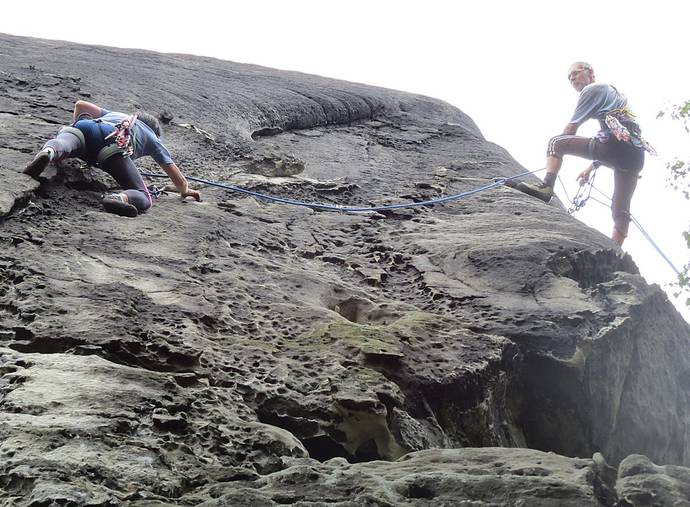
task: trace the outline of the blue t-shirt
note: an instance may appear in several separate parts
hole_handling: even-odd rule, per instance
[[[173,160],[169,152],[149,126],[139,120],[134,123],[134,150],[131,158],[136,159],[145,156],[150,156],[159,164],[172,164]],[[101,109],[101,116],[98,118],[106,122],[117,124],[130,115],[118,112],[112,112],[105,109]]]
[[[603,83],[592,83],[582,88],[575,111],[570,122],[579,125],[590,119],[598,119],[602,124],[607,113],[613,110],[626,108],[627,104],[627,100],[625,96],[617,91],[613,86]]]
[[[579,125],[590,119],[599,120],[600,130],[597,136],[601,141],[605,142],[611,137],[611,132],[605,121],[606,116],[613,111],[618,110],[625,111],[623,115],[630,134],[630,141],[634,146],[644,147],[640,134],[640,129],[629,108],[627,98],[614,87],[604,83],[591,83],[583,88],[580,94],[576,108],[570,122]]]

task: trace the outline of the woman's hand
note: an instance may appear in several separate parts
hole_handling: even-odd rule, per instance
[[[201,199],[200,192],[196,190],[186,187],[186,189],[180,190],[180,194],[183,200],[187,198],[187,197],[191,197],[194,198],[198,203]]]
[[[183,175],[178,167],[175,163],[170,163],[168,164],[161,164],[160,166],[171,179],[176,189],[180,194],[183,200],[188,197],[192,197],[197,201],[201,200],[199,191],[190,188],[186,179]]]

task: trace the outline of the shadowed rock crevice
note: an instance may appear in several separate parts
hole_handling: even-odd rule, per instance
[[[601,250],[595,252],[585,251],[569,253],[561,252],[554,255],[548,260],[548,266],[555,273],[575,280],[581,288],[590,288],[604,282],[613,281],[616,272],[621,271],[633,274],[639,274],[639,271],[628,254],[621,255],[611,250]]]
[[[667,413],[648,413],[646,407],[660,398],[671,400],[685,399],[678,376],[657,370],[659,364],[668,364],[675,373],[688,371],[686,358],[668,356],[668,349],[655,347],[654,338],[659,331],[650,312],[659,302],[655,294],[649,293],[645,302],[628,308],[625,316],[599,323],[596,336],[578,345],[570,357],[527,353],[520,369],[519,382],[512,386],[510,397],[514,400],[518,425],[523,428],[528,447],[556,452],[568,456],[589,456],[596,452],[603,452],[610,462],[616,464],[626,455],[622,448],[633,446],[645,452],[661,452],[668,460],[682,462],[687,454],[687,447],[670,444],[683,440],[672,422],[678,416]],[[639,278],[630,276],[627,283],[618,282],[599,284],[596,292],[606,293],[607,305],[616,305],[616,298],[629,299],[631,287]],[[651,390],[631,404],[629,396],[643,386]],[[635,434],[635,443],[629,440]]]
[[[590,456],[601,449],[593,447],[589,408],[584,402],[587,398],[581,378],[581,372],[576,368],[561,364],[549,358],[535,357],[528,357],[522,366],[520,382],[511,387],[509,396],[512,400],[512,405],[518,410],[517,423],[523,429],[527,447],[574,457]]]

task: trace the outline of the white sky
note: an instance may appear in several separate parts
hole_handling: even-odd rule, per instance
[[[211,56],[227,60],[298,71],[428,95],[451,103],[472,117],[487,139],[504,147],[527,169],[543,168],[546,143],[551,136],[561,133],[571,114],[578,96],[566,79],[569,64],[580,59],[592,63],[598,81],[611,83],[627,95],[648,139],[661,155],[647,160],[631,211],[679,270],[690,256],[681,234],[690,224],[690,204],[667,186],[665,162],[677,156],[690,160],[690,137],[675,123],[655,117],[659,109],[690,99],[690,67],[686,63],[688,2],[661,0],[650,2],[583,0],[578,2],[485,0],[474,2],[387,0],[310,1],[300,0],[226,1],[141,1],[69,2],[34,0],[27,2],[5,2],[0,20],[0,32],[85,43]],[[632,224],[626,246],[648,281],[660,284],[666,291],[676,275]],[[609,209],[592,202],[575,216],[609,236],[612,225]],[[569,156],[560,174],[571,197],[576,190],[575,177],[588,163]],[[596,186],[610,195],[613,187],[610,170],[602,168],[596,178]],[[589,122],[578,132],[587,136],[597,131],[594,122]],[[690,322],[690,311],[670,297]]]

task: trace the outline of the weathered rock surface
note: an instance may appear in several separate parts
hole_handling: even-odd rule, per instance
[[[620,506],[685,506],[690,505],[690,469],[673,465],[657,466],[644,456],[632,455],[623,460],[620,465],[618,475],[617,490],[620,500]]]
[[[504,506],[590,506],[613,505],[615,493],[606,481],[611,478],[611,469],[601,468],[595,460],[575,459],[524,449],[488,448],[467,448],[463,449],[429,450],[411,453],[395,462],[373,462],[350,465],[343,458],[335,458],[324,463],[306,459],[291,460],[290,466],[284,470],[258,478],[239,479],[233,484],[218,484],[206,489],[197,497],[199,501],[208,496],[214,499],[200,504],[206,506],[231,505],[242,506],[305,505],[374,506],[418,505],[423,506],[455,506],[459,505]],[[195,501],[191,495],[184,501]]]
[[[294,504],[393,505],[612,505],[629,487],[592,454],[599,451],[612,466],[635,452],[665,466],[690,464],[690,330],[658,287],[645,284],[631,259],[607,239],[564,213],[505,186],[445,205],[354,215],[323,212],[266,202],[207,186],[202,203],[182,202],[172,194],[163,194],[151,212],[132,220],[106,214],[97,207],[100,195],[115,183],[100,171],[74,162],[47,171],[39,184],[19,172],[35,150],[70,118],[73,101],[81,97],[116,110],[146,109],[165,117],[164,141],[187,175],[226,182],[288,198],[360,206],[424,200],[459,193],[524,171],[504,150],[486,141],[472,120],[457,109],[435,99],[307,75],[197,57],[85,46],[0,35],[0,167],[5,183],[0,192],[0,435],[0,484],[8,505],[175,505],[255,505]],[[157,170],[152,162],[141,161],[142,170]],[[507,447],[529,447],[563,456]]]

